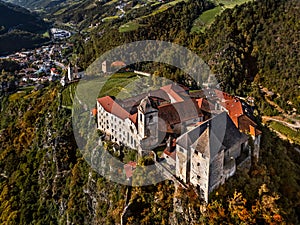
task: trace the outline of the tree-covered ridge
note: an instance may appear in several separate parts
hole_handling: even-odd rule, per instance
[[[53,6],[66,2],[66,0],[6,0],[4,1],[8,2],[24,7],[29,9],[32,10],[38,9],[41,10],[41,9]]]
[[[71,111],[61,106],[62,99],[61,88],[53,85],[43,90],[32,92],[24,92],[21,99],[17,97],[18,93],[1,98],[0,152],[0,224],[116,224],[120,222],[126,199],[126,187],[108,181],[96,174],[86,162],[77,148],[72,130],[71,119]],[[135,203],[131,207],[142,211],[150,208],[156,211],[148,212],[157,218],[157,224],[166,219],[166,212],[171,211],[173,187],[171,184],[165,185],[164,182],[156,186],[133,189],[130,200]],[[166,211],[157,212],[163,207]],[[141,219],[146,215],[141,215]]]
[[[297,60],[299,53],[299,5],[299,1],[280,1],[269,0],[250,2],[231,9],[226,9],[204,33],[196,34],[190,32],[194,20],[203,12],[214,6],[204,1],[181,2],[166,11],[139,20],[139,29],[130,32],[120,33],[118,28],[127,21],[114,21],[100,26],[90,34],[91,38],[84,45],[80,46],[80,38],[76,40],[74,51],[82,57],[83,66],[87,67],[97,56],[114,47],[124,43],[139,40],[155,39],[174,42],[188,47],[202,56],[211,67],[218,79],[222,88],[227,92],[243,96],[251,90],[250,83],[255,80],[255,84],[259,84],[278,94],[277,102],[283,108],[290,112],[293,108],[300,110],[299,100],[299,60]]]
[[[42,34],[46,32],[48,28],[48,24],[42,19],[37,15],[32,13],[25,9],[21,7],[0,1],[0,55],[4,55],[12,52],[17,51],[23,48],[32,48],[46,42],[50,39],[42,36]]]
[[[47,29],[47,24],[40,18],[37,15],[30,12],[24,8],[14,5],[0,1],[0,34],[3,34],[11,30],[22,30],[35,33],[35,32],[39,32],[44,31]]]
[[[189,37],[189,32],[192,27],[192,21],[196,19],[200,13],[213,7],[212,3],[202,0],[198,1],[180,2],[162,13],[157,13],[153,15],[138,19],[141,26],[137,30],[126,32],[120,32],[119,27],[123,24],[128,22],[126,17],[124,20],[111,21],[113,22],[103,24],[88,34],[88,40],[82,41],[87,37],[83,34],[81,34],[74,39],[74,53],[79,55],[82,60],[80,62],[85,69],[99,56],[105,52],[125,43],[142,40],[154,40],[169,41],[186,46],[188,45],[191,40]]]
[[[238,173],[223,186],[213,193],[212,201],[203,212],[203,205],[192,188],[175,190],[173,182],[167,181],[145,187],[137,187],[129,190],[124,186],[109,182],[94,172],[84,159],[81,153],[77,148],[72,131],[71,120],[71,111],[61,106],[64,95],[60,87],[52,86],[40,91],[22,93],[22,98],[17,98],[18,93],[3,98],[1,107],[0,142],[1,147],[0,154],[0,222],[6,224],[65,224],[69,223],[80,224],[119,224],[125,208],[125,202],[128,202],[126,217],[126,224],[213,224],[228,223],[239,224],[243,223],[254,224],[260,223],[267,224],[281,224],[285,221],[295,224],[299,223],[299,164],[299,159],[298,153],[292,151],[293,146],[276,138],[271,132],[264,128],[263,135],[261,157],[259,164],[253,166],[249,173],[242,171]]]
[[[266,1],[257,1],[239,6],[231,10],[227,10],[218,17],[206,34],[206,42],[201,48],[199,53],[204,52],[203,57],[205,57],[217,75],[225,90],[231,92],[241,95],[249,89],[249,81],[256,79],[256,82],[266,87],[279,95],[278,103],[283,109],[290,110],[293,108],[300,109],[300,100],[299,75],[300,67],[298,58],[299,50],[300,2],[291,0],[285,1],[280,1],[268,0]],[[294,104],[288,104],[289,101]]]

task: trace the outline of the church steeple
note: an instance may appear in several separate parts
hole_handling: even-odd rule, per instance
[[[156,145],[158,141],[158,111],[156,107],[154,102],[152,101],[151,97],[148,96],[143,99],[138,107],[138,134],[143,141],[144,139],[144,144],[149,147],[152,146]]]

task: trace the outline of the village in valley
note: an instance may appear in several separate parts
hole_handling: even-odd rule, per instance
[[[43,46],[30,50],[23,50],[0,58],[1,62],[5,63],[7,68],[11,68],[12,71],[2,71],[2,75],[6,75],[0,82],[0,93],[5,94],[10,94],[24,89],[28,90],[29,89],[38,90],[43,88],[52,82],[59,81],[63,87],[64,86],[81,78],[84,76],[84,72],[82,68],[78,67],[76,63],[71,63],[66,59],[65,54],[71,51],[74,45],[65,41],[61,41],[71,36],[71,32],[62,29],[52,28],[51,31],[52,37],[55,42],[51,44]],[[15,76],[8,76],[13,75]]]

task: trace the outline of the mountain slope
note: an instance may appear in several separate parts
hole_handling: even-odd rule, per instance
[[[63,91],[60,86],[53,86],[39,91],[18,93],[1,99],[0,126],[0,223],[19,224],[120,224],[121,216],[125,206],[127,187],[107,180],[96,173],[86,161],[78,149],[73,135],[71,111],[61,105],[66,95],[74,86],[70,85]],[[294,161],[299,161],[300,157],[291,153],[289,144],[283,142],[265,128],[261,153],[261,163],[253,167],[250,173],[239,172],[223,186],[218,191],[219,195],[215,195],[206,212],[201,214],[199,198],[192,189],[175,191],[174,185],[170,180],[154,185],[143,187],[133,187],[129,196],[129,206],[127,210],[127,224],[168,224],[172,225],[215,224],[280,224],[284,220],[297,225],[297,205],[299,189],[299,167]],[[175,212],[174,198],[182,206],[183,212]],[[281,156],[283,151],[288,153]]]
[[[61,3],[65,2],[67,0],[7,0],[5,1],[24,7],[33,10],[39,10],[45,8],[52,7]]]
[[[300,67],[299,63],[300,17],[300,1],[289,0],[285,1],[265,0],[267,1],[258,1],[239,6],[231,10],[225,10],[208,31],[205,36],[206,43],[202,44],[199,52],[208,62],[218,77],[221,84],[226,91],[241,95],[245,94],[251,89],[250,84],[254,79],[256,85],[262,85],[275,93],[275,100],[279,106],[291,113],[293,107],[300,113],[300,84],[299,75]]]
[[[23,8],[16,5],[14,5],[6,3],[0,1],[0,26],[2,27],[0,35],[1,34],[2,34],[9,31],[9,30],[16,29],[23,30],[31,32],[37,32],[45,30],[46,26],[46,23],[36,15]]]
[[[201,13],[211,8],[213,5],[201,1],[185,3],[181,2],[165,11],[149,16],[137,18],[126,14],[124,18],[102,23],[89,35],[89,41],[83,42],[84,35],[76,39],[75,52],[81,54],[83,67],[85,67],[100,54],[125,42],[150,39],[157,39],[175,42],[188,47],[203,57],[216,75],[222,88],[229,93],[242,96],[246,95],[251,89],[251,84],[255,79],[255,84],[265,86],[276,94],[276,103],[288,112],[295,111],[300,112],[300,100],[299,61],[297,56],[299,55],[300,2],[292,0],[280,1],[269,0],[265,1],[260,0],[241,5],[231,9],[226,9],[204,33],[191,33],[192,25]],[[123,32],[122,28],[132,26],[134,29]]]
[[[25,91],[1,98],[0,121],[0,223],[7,224],[119,224],[126,200],[126,187],[108,181],[96,173],[85,161],[74,140],[70,110],[61,106],[65,96],[75,88],[72,84],[63,90],[54,84],[46,89],[31,93]],[[196,35],[190,33],[193,21],[205,10],[211,6],[200,1],[193,1],[187,4],[181,3],[164,11],[137,21],[141,26],[137,29],[121,33],[119,29],[127,21],[122,19],[101,24],[89,34],[89,41],[83,33],[74,38],[74,52],[79,58],[80,66],[86,67],[100,54],[118,45],[135,40],[156,39],[176,42],[198,52],[212,67],[222,83],[223,88],[237,94],[247,93],[251,87],[251,81],[254,80],[284,93],[290,82],[294,83],[299,73],[298,53],[298,31],[299,1],[289,0],[284,1],[270,0],[262,0],[224,12],[205,34]],[[170,224],[174,225],[197,224],[285,224],[299,224],[300,206],[300,157],[291,144],[281,140],[273,132],[261,126],[263,132],[260,162],[252,167],[249,173],[241,171],[231,178],[213,194],[206,211],[202,215],[199,201],[193,190],[179,190],[175,194],[174,185],[168,181],[156,185],[132,188],[129,202],[127,224]],[[176,70],[163,67],[158,68],[161,74],[170,76]],[[182,213],[175,212],[175,204],[182,204]],[[147,71],[154,67],[145,65]],[[296,94],[290,94],[292,101]]]
[[[21,7],[0,1],[0,54],[4,54],[9,52],[18,50],[22,48],[30,48],[36,45],[44,42],[48,40],[41,35],[47,30],[48,26],[45,22],[36,15]]]

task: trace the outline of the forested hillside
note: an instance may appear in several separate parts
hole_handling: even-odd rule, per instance
[[[6,3],[0,1],[0,18],[1,34],[8,32],[9,30],[16,29],[23,30],[31,32],[35,32],[44,31],[46,27],[46,26],[45,22],[36,15],[29,12],[29,11],[24,8],[14,5]]]
[[[145,187],[134,187],[131,191],[125,186],[110,182],[95,172],[85,160],[76,144],[72,127],[72,111],[62,103],[68,102],[71,106],[75,83],[64,88],[54,83],[39,91],[22,90],[9,96],[1,96],[0,115],[0,224],[120,224],[125,206],[127,194],[129,192],[127,213],[124,224],[159,224],[181,225],[200,224],[300,224],[300,157],[293,144],[278,138],[276,134],[263,125],[259,125],[263,133],[259,162],[254,164],[249,172],[240,170],[222,186],[211,194],[211,200],[204,212],[202,203],[192,188],[175,190],[174,182],[168,181]],[[232,9],[226,9],[211,26],[199,33],[192,32],[194,21],[205,11],[214,7],[212,3],[200,0],[198,1],[180,2],[162,12],[157,11],[151,15],[144,17],[138,13],[102,23],[86,35],[83,31],[71,38],[74,45],[72,60],[76,59],[80,67],[87,68],[95,59],[106,51],[127,42],[152,39],[171,41],[187,47],[201,56],[211,66],[224,90],[242,96],[255,96],[258,114],[263,114],[262,99],[259,90],[260,86],[266,87],[281,97],[273,99],[288,111],[295,106],[299,112],[299,21],[299,1],[291,0],[260,0],[242,5]],[[159,64],[145,64],[135,65],[138,68],[185,83],[186,77],[179,69]],[[70,22],[75,18],[76,11],[68,10],[69,15],[58,14],[59,18]],[[119,28],[128,23],[135,23],[136,29],[125,31]],[[89,11],[82,7],[83,17],[79,19],[83,27],[91,24],[90,20],[84,21],[84,13]],[[12,69],[6,72],[13,73]]]
[[[225,90],[241,95],[250,89],[248,81],[256,80],[255,84],[260,84],[277,94],[279,98],[276,100],[281,107],[289,111],[293,108],[300,110],[300,85],[299,74],[300,68],[299,59],[300,21],[300,2],[292,0],[282,1],[267,0],[248,3],[237,7],[232,10],[227,10],[218,18],[205,35],[205,44],[201,46],[198,52],[208,61],[217,75]],[[294,104],[287,104],[291,102]]]
[[[66,2],[66,0],[7,0],[5,1],[24,7],[33,10],[40,10],[44,8],[53,7],[59,4]]]
[[[25,9],[21,7],[0,1],[0,55],[19,50],[23,48],[32,48],[37,45],[45,42],[49,39],[42,36],[43,33],[47,31],[48,25],[36,14],[34,14]]]
[[[293,107],[299,111],[300,105],[299,61],[297,55],[299,55],[299,23],[300,19],[299,6],[299,1],[285,0],[276,1],[272,0],[250,2],[231,9],[226,9],[204,33],[197,33],[191,32],[193,21],[204,11],[214,6],[204,1],[181,2],[164,12],[136,20],[140,26],[135,31],[120,32],[119,28],[124,22],[118,20],[103,24],[89,34],[90,40],[83,45],[82,39],[84,36],[76,38],[74,51],[80,55],[84,67],[86,67],[98,56],[108,50],[123,43],[139,40],[156,39],[175,42],[187,47],[201,55],[210,66],[217,77],[221,86],[225,91],[242,96],[250,92],[251,88],[250,83],[255,80],[255,85],[263,85],[277,94],[281,98],[275,99],[281,107],[290,112]]]
[[[2,97],[1,111],[0,138],[1,151],[0,156],[0,222],[4,224],[119,224],[125,206],[126,196],[126,186],[121,185],[110,182],[96,173],[86,162],[77,147],[73,135],[71,123],[71,111],[61,106],[64,96],[61,87],[51,86],[41,91],[16,93],[8,97]],[[175,191],[173,183],[169,181],[145,187],[132,188],[127,211],[126,224],[209,224],[231,223],[236,224],[246,223],[253,224],[281,224],[286,221],[294,224],[298,224],[300,190],[299,185],[299,156],[291,150],[293,146],[278,139],[268,129],[263,129],[264,136],[259,165],[254,165],[250,173],[239,172],[223,186],[212,195],[212,201],[205,212],[200,212],[202,203],[192,189]],[[175,212],[174,198],[181,204],[182,212]]]

